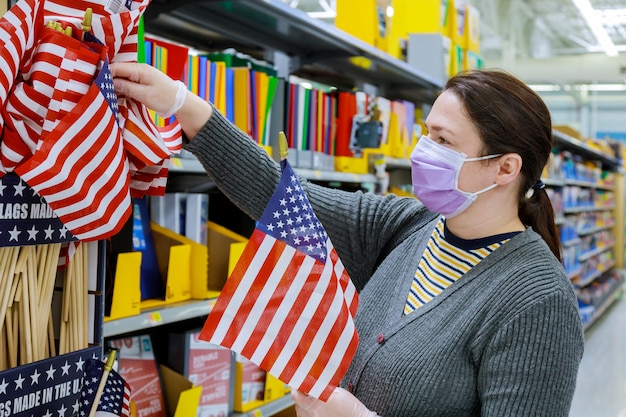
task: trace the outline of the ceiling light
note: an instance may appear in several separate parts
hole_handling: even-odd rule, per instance
[[[626,91],[626,84],[584,84],[576,86],[577,91],[578,90],[584,91],[601,92],[622,91]]]
[[[594,10],[589,0],[572,0],[572,1],[578,9],[592,31],[598,42],[604,50],[605,53],[609,56],[617,56],[618,52],[601,22],[599,11]]]
[[[540,92],[544,92],[557,91],[561,90],[559,85],[551,84],[533,84],[528,86],[535,91]]]

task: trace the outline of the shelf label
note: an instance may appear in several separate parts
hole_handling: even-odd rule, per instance
[[[170,158],[172,166],[178,168],[182,168],[183,166],[183,164],[180,158],[179,158],[174,157]]]
[[[154,312],[148,315],[148,318],[151,324],[156,325],[162,323],[162,317],[160,313],[161,312],[156,311],[158,312]]]

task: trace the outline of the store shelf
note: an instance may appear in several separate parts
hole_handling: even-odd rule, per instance
[[[565,185],[565,181],[563,179],[549,178],[542,178],[542,182],[547,186],[558,187],[562,187]]]
[[[207,316],[217,299],[209,299],[207,300],[193,300],[174,304],[170,306],[143,311],[138,315],[104,322],[103,329],[103,337],[109,337],[144,330],[153,327],[182,321],[195,318]]]
[[[585,331],[589,329],[604,313],[623,292],[624,288],[623,283],[614,289],[600,305],[593,314],[592,318],[583,325]]]
[[[607,225],[595,227],[585,228],[577,231],[577,234],[582,237],[588,235],[607,230],[611,230],[614,226],[613,224],[609,224],[611,225]]]
[[[144,15],[146,31],[161,36],[204,50],[216,50],[232,48],[258,58],[271,60],[271,52],[279,50],[289,61],[288,73],[340,88],[361,88],[365,85],[377,87],[379,94],[388,98],[430,103],[434,100],[436,92],[442,87],[440,82],[407,64],[329,24],[309,17],[306,13],[276,0],[203,1],[183,0],[169,0],[160,2],[153,2]]]
[[[602,211],[607,211],[612,210],[616,207],[613,205],[608,205],[606,206],[592,206],[574,207],[564,208],[563,210],[564,214],[572,214],[585,212]]]
[[[584,253],[579,255],[578,259],[581,263],[597,255],[607,251],[611,249],[615,246],[614,243],[611,243],[595,249]]]
[[[277,399],[247,413],[233,413],[234,417],[244,416],[249,417],[261,417],[274,415],[280,412],[285,410],[294,404],[289,394],[287,396]]]
[[[297,173],[308,180],[313,180],[329,182],[354,183],[375,183],[378,179],[372,174],[361,174],[347,173],[335,171],[328,171],[308,169],[294,168]],[[194,158],[172,158],[170,171],[174,173],[197,174],[206,174],[206,172],[198,160]]]
[[[557,143],[560,147],[574,152],[588,159],[600,161],[607,168],[616,169],[621,165],[621,161],[617,158],[599,151],[575,138],[557,130],[553,130],[553,135]]]
[[[615,266],[615,262],[612,261],[601,267],[599,267],[596,271],[589,275],[584,277],[579,278],[579,280],[575,284],[576,286],[581,288],[586,286],[590,284],[605,273]]]

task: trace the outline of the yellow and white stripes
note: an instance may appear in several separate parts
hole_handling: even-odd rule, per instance
[[[408,314],[430,301],[481,261],[503,244],[506,240],[488,245],[482,248],[467,250],[454,245],[445,240],[444,233],[444,221],[442,217],[436,226],[428,242],[417,269],[407,299],[404,310],[404,314]]]

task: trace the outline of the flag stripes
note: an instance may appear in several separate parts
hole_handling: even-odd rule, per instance
[[[123,149],[120,133],[111,109],[95,83],[77,107],[64,119],[58,129],[48,135],[41,148],[26,162],[15,170],[27,183],[41,195],[46,195],[46,201],[55,211],[61,220],[76,237],[82,240],[91,240],[103,235],[117,233],[130,214],[131,208],[129,190],[129,174],[127,162],[123,156]],[[78,178],[83,180],[82,184],[76,184]]]
[[[281,182],[253,233],[204,326],[200,338],[229,348],[247,358],[284,382],[315,397],[326,401],[347,370],[358,345],[358,337],[353,320],[358,305],[358,295],[322,226],[313,213],[309,203],[291,168],[285,163]]]

